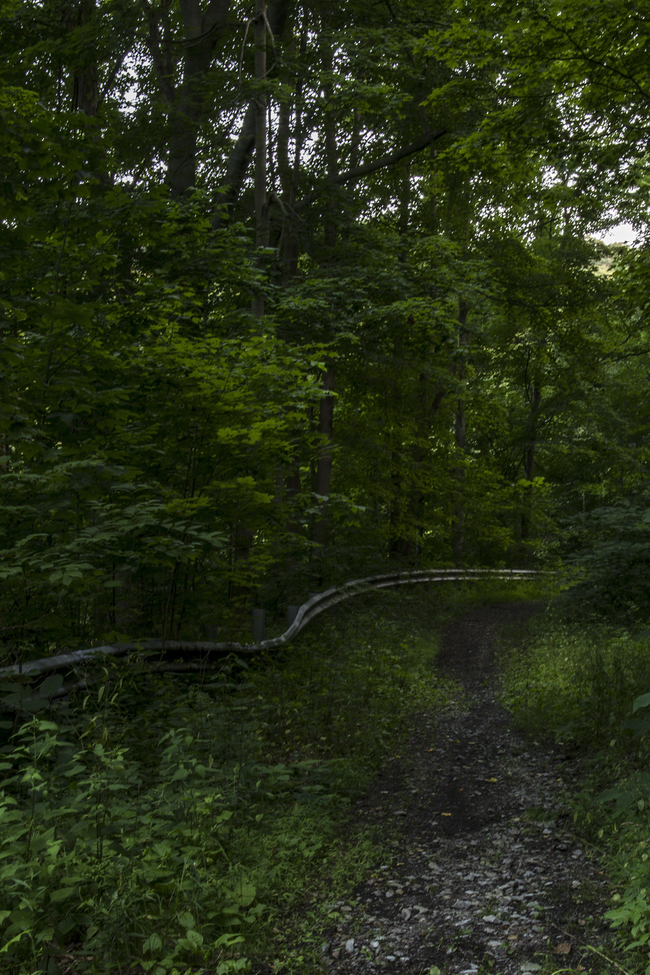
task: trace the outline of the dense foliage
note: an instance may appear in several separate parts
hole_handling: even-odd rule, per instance
[[[3,663],[119,639],[231,637],[246,635],[250,608],[263,607],[281,629],[287,608],[317,589],[386,565],[544,566],[568,572],[571,604],[585,615],[640,627],[648,622],[648,325],[650,270],[647,149],[650,89],[646,0],[530,0],[417,0],[326,3],[321,0],[0,0],[0,641]],[[115,729],[125,715],[90,697],[65,726],[45,714],[15,737],[3,770],[12,779],[1,805],[18,883],[31,891],[29,904],[5,892],[0,912],[17,965],[83,935],[99,958],[118,916],[109,902],[114,886],[142,923],[134,935],[165,971],[202,955],[220,971],[237,971],[237,928],[255,919],[256,901],[229,843],[253,829],[258,803],[313,799],[311,769],[254,758],[242,797],[243,754],[211,766],[200,715],[209,714],[217,736],[236,704],[256,715],[237,740],[259,750],[277,725],[252,705],[243,680],[230,682],[227,709],[214,688],[188,688],[144,729],[128,714],[126,737],[140,734],[158,765],[138,760]],[[586,708],[558,684],[595,696],[582,672],[534,692],[550,714],[558,701],[578,727]],[[399,669],[384,646],[359,686],[382,696]],[[163,835],[173,820],[185,849],[180,888],[170,882],[172,856]],[[636,246],[605,246],[603,237],[624,220],[634,227]],[[166,943],[147,921],[147,902],[174,918]],[[207,926],[204,938],[192,907],[217,862],[220,870],[201,904]],[[301,707],[275,690],[282,718],[299,724]],[[624,637],[614,645],[624,667],[639,657]],[[624,711],[633,688],[623,680],[614,712]],[[191,765],[193,791],[171,788]],[[192,846],[202,821],[211,824],[200,846]],[[74,827],[79,807],[94,814]],[[610,660],[603,680],[621,676]],[[128,789],[138,802],[119,804]]]
[[[154,674],[142,667],[104,669],[98,686],[73,698],[74,707],[48,709],[46,701],[22,700],[36,712],[13,737],[13,747],[0,756],[0,823],[3,839],[0,855],[0,971],[9,975],[75,972],[150,972],[154,975],[233,975],[251,970],[251,957],[273,962],[278,971],[313,973],[319,969],[323,930],[332,924],[332,900],[391,838],[383,823],[380,837],[346,828],[351,804],[363,792],[377,766],[400,749],[411,708],[440,708],[459,691],[436,675],[432,665],[438,643],[434,627],[441,614],[434,601],[418,587],[407,594],[383,591],[343,605],[319,620],[298,646],[253,668],[234,656],[218,669],[188,676]]]
[[[648,829],[650,825],[650,777],[647,772],[650,743],[650,695],[645,689],[650,686],[650,656],[647,633],[635,635],[603,626],[579,629],[559,620],[550,621],[533,635],[523,653],[520,639],[504,662],[504,701],[520,724],[537,737],[553,740],[569,757],[582,756],[582,779],[573,798],[573,816],[576,828],[599,856],[611,879],[613,890],[611,906],[604,916],[617,934],[625,954],[626,972],[649,972],[650,927]],[[609,964],[620,970],[622,966],[608,957]]]
[[[376,4],[369,17],[365,6],[258,2],[254,11],[234,0],[28,2],[6,1],[0,11],[3,46],[0,103],[3,131],[0,253],[2,496],[2,638],[11,654],[120,635],[201,637],[203,625],[237,628],[250,603],[281,608],[320,584],[392,559],[495,565],[562,553],[565,519],[625,499],[643,486],[648,414],[640,390],[645,379],[647,249],[611,253],[596,241],[609,225],[628,218],[645,234],[646,67],[642,16],[636,4],[535,3],[522,10],[510,2]]]

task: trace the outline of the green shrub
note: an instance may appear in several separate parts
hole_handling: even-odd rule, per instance
[[[503,677],[503,700],[520,725],[536,735],[546,735],[591,746],[602,745],[624,730],[632,702],[641,691],[650,686],[650,647],[647,641],[639,641],[632,634],[595,627],[588,628],[556,623],[543,630],[524,647],[508,653],[504,660]]]
[[[523,653],[508,652],[504,669],[504,700],[521,725],[533,734],[548,735],[579,748],[585,757],[583,784],[574,798],[574,817],[579,830],[601,849],[608,869],[619,889],[605,918],[620,932],[621,945],[630,955],[630,970],[650,973],[650,839],[650,774],[647,770],[650,757],[650,649],[647,639],[622,631],[593,627],[589,628],[555,624],[537,635]]]
[[[650,591],[647,584],[650,567],[650,486],[646,484],[628,497],[618,499],[575,518],[569,527],[569,536],[578,547],[567,561],[581,577],[567,593],[566,608],[578,617],[605,620],[614,625],[640,625],[650,619]]]
[[[57,955],[82,940],[84,957],[96,970],[125,965],[137,957],[145,971],[169,971],[173,968],[197,969],[215,957],[215,948],[231,947],[242,938],[236,932],[261,909],[255,903],[255,892],[228,853],[235,811],[231,789],[225,790],[221,775],[192,754],[192,733],[175,730],[160,738],[160,769],[154,779],[128,747],[104,737],[92,723],[78,742],[54,722],[37,716],[20,730],[16,744],[1,767],[6,776],[0,796],[3,848],[0,857],[0,922],[2,926],[2,955],[12,971],[53,972]]]
[[[122,661],[109,663],[95,689],[65,707],[47,709],[21,685],[3,695],[24,709],[38,709],[0,753],[0,827],[4,839],[0,859],[0,969],[8,975],[57,974],[72,954],[77,970],[128,972],[136,965],[156,975],[202,972],[207,966],[220,975],[249,970],[251,956],[286,953],[297,903],[314,930],[299,932],[303,962],[292,956],[292,970],[314,971],[320,929],[328,923],[317,904],[331,901],[333,892],[355,882],[364,865],[379,855],[371,836],[344,831],[351,799],[365,789],[378,764],[400,745],[410,713],[422,707],[441,707],[455,690],[435,675],[436,638],[432,635],[433,612],[425,592],[403,599],[372,595],[321,620],[299,644],[251,666],[236,658],[202,676],[154,674]]]

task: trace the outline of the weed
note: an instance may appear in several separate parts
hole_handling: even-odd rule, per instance
[[[650,646],[646,637],[602,627],[578,630],[570,625],[556,623],[531,642],[521,656],[510,653],[505,658],[503,699],[521,725],[533,734],[552,736],[565,747],[577,748],[584,757],[585,776],[574,798],[574,820],[586,838],[599,845],[609,870],[620,887],[605,917],[619,934],[620,943],[630,958],[629,969],[650,974],[650,845],[650,775],[646,770],[650,755]],[[627,970],[617,962],[605,959],[621,971]]]
[[[328,926],[326,903],[344,896],[380,856],[374,834],[346,829],[352,801],[365,790],[378,764],[399,748],[409,715],[417,709],[443,707],[456,691],[434,675],[436,610],[423,588],[419,594],[372,594],[334,612],[282,655],[248,664],[233,657],[219,672],[199,680],[151,673],[123,662],[108,663],[95,689],[56,709],[37,702],[34,717],[17,730],[0,754],[0,818],[4,845],[0,854],[0,966],[6,975],[58,972],[72,956],[77,970],[128,972],[135,964],[156,975],[197,973],[209,967],[219,975],[248,971],[251,958],[273,962],[277,971],[318,972],[323,930]],[[22,686],[16,692],[24,709],[30,694]]]

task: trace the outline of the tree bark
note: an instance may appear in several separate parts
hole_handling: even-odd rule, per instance
[[[269,216],[267,198],[267,116],[268,100],[264,87],[267,70],[267,15],[266,0],[256,0],[254,27],[255,53],[255,78],[259,87],[255,100],[255,172],[254,193],[256,246],[259,250],[268,247],[269,237]],[[264,292],[260,289],[254,295],[252,301],[252,311],[255,316],[262,318],[264,314]]]
[[[464,454],[466,447],[466,425],[465,402],[462,388],[465,376],[465,352],[469,342],[470,334],[467,328],[468,307],[462,298],[459,302],[458,323],[459,321],[458,344],[459,357],[455,369],[455,375],[457,380],[459,392],[456,405],[454,428],[455,447],[458,455]],[[461,463],[454,470],[455,496],[452,524],[452,556],[455,568],[462,566],[465,552],[465,527],[466,515],[463,496],[464,492],[465,471]]]
[[[172,106],[176,98],[176,91],[174,85],[175,66],[169,34],[164,38],[161,33],[161,21],[167,18],[173,0],[159,0],[158,6],[154,7],[149,0],[140,0],[147,21],[148,31],[147,46],[152,59],[156,76],[161,93],[168,107]]]
[[[319,430],[323,443],[317,464],[314,489],[319,501],[319,509],[313,529],[312,540],[322,545],[326,543],[328,532],[328,501],[331,489],[334,405],[334,369],[330,362],[323,375],[323,388],[324,394],[319,403]],[[332,112],[326,116],[325,127],[325,159],[328,177],[335,178],[338,168],[338,152],[336,120]],[[323,241],[326,254],[334,251],[337,243],[337,225],[333,202],[329,203],[326,214]],[[323,60],[325,70],[331,73],[333,66],[333,53],[329,45],[325,50]],[[331,93],[327,87],[325,91],[326,101]]]
[[[72,109],[92,118],[97,116],[99,101],[99,75],[97,59],[93,49],[86,46],[83,59],[75,60],[74,69],[72,77]],[[63,5],[63,12],[62,23],[65,31],[72,33],[92,29],[92,22],[96,15],[97,6],[95,0],[80,0],[77,4],[68,6]]]
[[[292,101],[286,97],[280,102],[277,138],[277,153],[278,173],[281,190],[281,227],[278,244],[278,251],[283,263],[285,282],[290,281],[297,274],[300,251],[300,238],[295,213],[296,193],[300,172],[304,137],[303,114],[303,78],[301,74],[288,74],[284,80],[288,88],[294,87],[293,107],[294,117],[294,127],[293,136],[294,146],[293,159],[290,158],[291,121]],[[301,27],[300,40],[300,57],[305,58],[308,34],[305,18]],[[291,41],[290,53],[295,54],[296,41]]]
[[[221,32],[226,25],[231,0],[211,0],[206,10],[202,12],[200,0],[179,0],[184,25],[185,45],[182,82],[170,116],[172,129],[167,168],[167,180],[173,198],[180,198],[196,185],[197,155],[198,137],[200,126],[206,115],[204,88],[205,78],[211,68],[215,52],[221,38]]]
[[[223,224],[229,212],[239,199],[246,174],[253,158],[256,136],[257,99],[251,99],[245,112],[239,136],[229,157],[226,168],[226,175],[215,203],[213,222],[215,229]],[[282,35],[294,5],[294,0],[270,0],[266,13],[267,27],[273,36],[275,44]],[[274,71],[267,66],[266,77],[271,77]]]
[[[535,476],[536,456],[536,446],[541,402],[542,396],[541,385],[538,378],[534,377],[531,382],[527,384],[526,393],[530,408],[527,438],[523,454],[523,462],[525,479],[529,482],[528,486],[524,489],[523,506],[521,517],[519,536],[521,542],[525,542],[530,536],[532,516],[533,481]]]
[[[318,497],[319,509],[312,533],[312,541],[322,545],[327,541],[328,529],[327,503],[331,489],[331,478],[333,463],[333,429],[334,407],[334,370],[330,364],[325,371],[323,377],[323,386],[324,394],[320,401],[318,431],[321,436],[322,444],[316,468],[314,491]]]

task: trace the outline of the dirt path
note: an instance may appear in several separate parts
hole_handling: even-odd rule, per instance
[[[394,861],[379,866],[374,875],[356,889],[354,899],[335,905],[340,919],[323,946],[324,965],[333,973],[360,975],[381,972],[427,975],[431,973],[519,973],[570,969],[589,972],[602,971],[603,961],[586,945],[600,947],[608,931],[599,918],[607,907],[609,890],[601,873],[572,835],[566,800],[576,769],[559,754],[530,744],[510,727],[508,717],[495,698],[494,649],[499,630],[520,624],[538,609],[532,603],[479,608],[451,624],[444,636],[441,661],[444,670],[465,686],[468,710],[450,712],[437,721],[423,714],[415,723],[408,749],[387,768],[372,793],[359,806],[359,816],[367,821],[382,817],[398,838]]]

